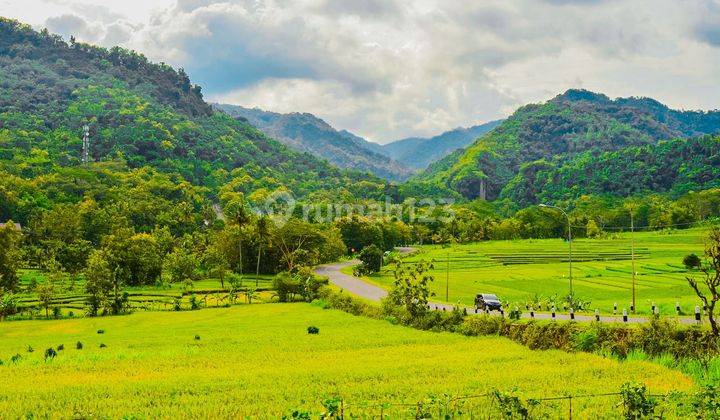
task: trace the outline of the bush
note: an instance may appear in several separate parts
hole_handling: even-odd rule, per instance
[[[104,343],[100,343],[99,347],[101,348],[105,348],[107,347]]]
[[[596,329],[592,328],[589,328],[584,330],[576,332],[573,337],[574,348],[581,351],[588,352],[594,352],[599,349],[598,338],[598,334]]]
[[[198,341],[201,339],[199,335],[195,335],[194,338],[197,342]]]
[[[190,308],[191,310],[195,310],[200,309],[201,305],[201,303],[195,294],[191,294],[190,299],[189,297]]]
[[[81,350],[83,349],[83,345],[82,342],[78,341],[76,344],[76,348],[77,350]]]
[[[319,334],[319,328],[314,326],[309,326],[307,329],[307,333],[310,334]]]
[[[300,298],[307,302],[310,302],[318,297],[320,288],[324,285],[328,283],[327,279],[321,278],[317,276],[307,267],[300,267],[293,273],[284,272],[277,275],[273,280],[273,286],[280,302],[292,302]]]
[[[720,418],[720,388],[716,385],[710,384],[705,386],[699,391],[695,395],[692,403],[693,409],[698,419],[716,419]]]
[[[47,359],[54,359],[57,355],[57,354],[56,350],[52,348],[47,348],[44,354],[44,358],[47,362]]]
[[[52,309],[52,314],[53,318],[58,319],[61,317],[61,311],[60,307],[56,306],[55,305]]]
[[[64,350],[64,346],[65,345],[61,344],[57,346],[57,351],[62,351]]]
[[[97,334],[104,334],[105,332],[106,331],[102,329],[98,329],[100,330],[97,330]]]
[[[646,387],[644,384],[634,383],[625,383],[621,388],[620,392],[622,400],[623,414],[625,419],[637,419],[651,417],[654,413],[655,409],[658,404],[656,400],[649,395]]]
[[[495,389],[492,393],[494,401],[498,406],[503,418],[508,419],[526,419],[530,418],[532,408],[538,405],[538,401],[530,399],[526,401],[523,401],[518,397],[514,395],[503,393]]]
[[[683,264],[688,270],[700,268],[702,263],[700,257],[693,253],[690,253],[692,254],[686,255],[683,259]]]
[[[487,315],[482,315],[480,316],[475,316],[467,318],[459,327],[458,331],[464,335],[473,336],[498,335],[504,328],[505,321],[504,318],[494,317]]]

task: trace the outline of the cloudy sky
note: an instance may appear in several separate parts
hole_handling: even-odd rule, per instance
[[[207,99],[282,112],[302,111],[314,113],[335,126],[382,143],[403,137],[431,135],[460,126],[467,126],[506,116],[522,104],[546,100],[574,86],[618,96],[650,96],[679,109],[720,109],[720,0],[522,0],[516,1],[410,0],[128,0],[99,2],[95,0],[0,0],[0,15],[18,19],[37,27],[105,46],[118,44],[141,51],[153,60],[184,67],[195,83],[202,85]]]

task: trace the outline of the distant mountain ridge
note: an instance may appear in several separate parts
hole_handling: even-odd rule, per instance
[[[705,154],[692,160],[674,159],[666,144],[688,151],[695,142],[665,143],[661,151],[653,153],[654,147],[668,140],[720,134],[720,111],[676,111],[650,98],[621,98],[613,100],[605,95],[584,90],[572,89],[544,103],[523,106],[493,130],[465,149],[454,152],[411,179],[406,188],[421,191],[451,192],[468,199],[480,198],[490,200],[509,198],[524,205],[536,204],[540,198],[566,199],[585,194],[621,194],[638,191],[627,184],[634,183],[650,191],[675,191],[717,184],[707,177],[719,171],[718,138],[709,138],[697,148]],[[629,167],[628,161],[622,168],[613,165],[614,171],[603,171],[592,163],[596,158],[611,162],[614,154],[642,154],[644,163],[639,167],[634,164],[632,173],[622,170]],[[647,177],[663,179],[655,183]],[[561,178],[564,188],[558,188]]]
[[[412,174],[411,170],[382,153],[381,147],[362,138],[346,131],[338,131],[323,120],[309,113],[292,113],[284,114],[262,110],[255,108],[251,109],[236,105],[214,104],[214,107],[236,118],[243,118],[268,136],[276,139],[294,149],[306,152],[325,159],[330,163],[341,168],[364,171],[389,180],[401,181],[407,178]]]
[[[464,148],[473,143],[479,137],[485,134],[500,124],[503,120],[498,120],[466,128],[457,128],[429,138],[412,137],[392,142],[382,146],[382,151],[390,157],[411,168],[418,170],[425,169],[432,163],[459,149]]]

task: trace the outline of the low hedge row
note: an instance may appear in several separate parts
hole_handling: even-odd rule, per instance
[[[392,322],[424,330],[439,331],[450,331],[470,336],[495,335],[507,337],[532,349],[558,349],[566,351],[579,351],[609,353],[623,358],[633,351],[640,350],[650,356],[672,355],[677,359],[689,358],[707,360],[720,354],[720,341],[708,330],[697,326],[685,327],[670,319],[655,316],[648,324],[632,325],[617,325],[598,323],[580,323],[568,321],[511,320],[507,318],[487,315],[469,316],[460,311],[430,311],[422,317],[413,319],[402,308],[390,306],[387,302],[376,305],[324,286],[318,293],[323,307],[341,310],[355,315],[388,320]]]

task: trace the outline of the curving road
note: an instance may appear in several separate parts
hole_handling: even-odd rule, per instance
[[[388,294],[386,290],[357,277],[343,273],[341,270],[347,267],[361,264],[358,259],[318,266],[315,271],[318,275],[328,277],[331,283],[352,294],[369,300],[378,302]],[[456,306],[462,309],[466,309],[470,314],[479,313],[474,307],[463,305],[455,305],[437,302],[430,302],[430,307],[435,310],[451,311]],[[635,316],[629,315],[627,322],[635,324],[647,323],[651,320],[646,317]],[[623,323],[622,316],[603,316],[599,317],[601,322]],[[596,320],[594,315],[586,315],[576,314],[574,320],[580,322],[591,322]],[[552,313],[533,313],[533,319],[546,320],[553,320]],[[697,323],[692,317],[677,317],[678,321],[682,324],[691,325]],[[554,320],[572,320],[571,316],[566,313],[556,313]],[[402,254],[407,254],[417,251],[417,249],[409,247],[398,247],[397,250]],[[523,318],[531,319],[531,314],[527,311],[522,314]],[[501,316],[502,314],[492,311],[492,315]]]

